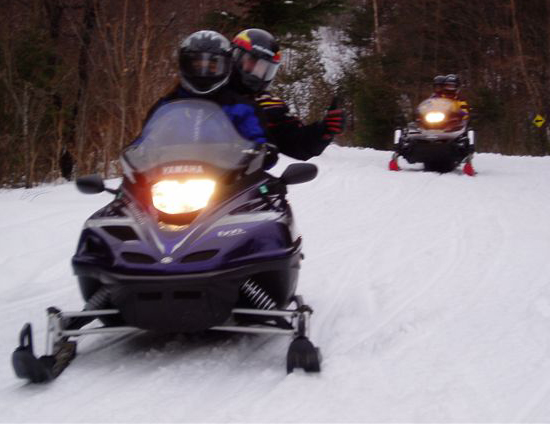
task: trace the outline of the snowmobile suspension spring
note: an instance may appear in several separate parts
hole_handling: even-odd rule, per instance
[[[256,283],[252,279],[248,279],[241,287],[242,291],[255,308],[266,310],[271,310],[276,308],[276,304],[270,296]]]
[[[98,310],[105,309],[109,306],[110,302],[109,290],[105,287],[101,287],[100,289],[95,292],[93,296],[91,296],[85,306],[85,310]]]
[[[110,297],[108,289],[105,287],[100,287],[88,300],[84,308],[84,311],[90,311],[106,309],[110,306]],[[68,319],[64,325],[65,329],[72,330],[79,329],[91,322],[95,319],[94,315],[89,317],[75,317]]]

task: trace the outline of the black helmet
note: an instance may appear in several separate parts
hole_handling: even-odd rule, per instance
[[[446,78],[446,76],[442,75],[437,75],[433,80],[433,88],[436,93],[442,92],[441,91]]]
[[[443,90],[445,94],[453,95],[457,94],[460,88],[460,80],[457,74],[448,74],[445,78],[443,85]]]
[[[274,77],[280,64],[281,56],[278,43],[270,33],[261,29],[253,29],[245,30],[236,35],[232,40],[233,48],[233,64],[237,71],[241,83],[248,89],[256,93],[266,89]]]
[[[193,33],[182,41],[179,52],[179,63],[181,82],[182,86],[193,93],[201,95],[211,93],[218,89],[227,83],[231,72],[231,46],[229,40],[222,35],[214,31],[208,31],[204,30]]]

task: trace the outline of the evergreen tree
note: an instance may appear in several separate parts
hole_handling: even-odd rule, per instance
[[[209,14],[206,18],[206,23],[214,28],[222,27],[228,32],[234,33],[246,28],[261,28],[279,37],[289,35],[311,37],[311,32],[323,24],[334,15],[340,13],[344,10],[345,0],[236,0],[237,9],[245,11],[239,14],[229,13],[224,10],[217,10]]]

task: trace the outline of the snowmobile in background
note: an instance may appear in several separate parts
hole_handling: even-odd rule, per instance
[[[123,181],[119,189],[106,188],[98,175],[82,177],[77,180],[78,190],[89,194],[107,191],[115,194],[115,199],[90,217],[85,223],[72,263],[86,305],[80,312],[65,312],[53,307],[48,308],[46,354],[38,358],[34,355],[31,325],[26,323],[20,334],[20,344],[11,357],[16,376],[35,382],[52,380],[60,374],[77,353],[75,337],[141,329],[163,332],[194,333],[209,330],[249,333],[288,335],[292,338],[287,355],[287,373],[301,367],[308,372],[320,372],[321,353],[308,338],[311,310],[295,292],[302,255],[302,240],[295,227],[292,211],[286,199],[287,185],[311,181],[318,174],[315,165],[303,163],[291,164],[278,179],[265,172],[262,167],[270,151],[240,136],[222,109],[210,101],[190,99],[168,103],[157,109],[144,128],[141,136],[122,153]]]
[[[454,100],[443,98],[430,98],[418,105],[416,122],[410,122],[406,128],[394,130],[394,153],[389,164],[389,169],[393,171],[401,170],[397,159],[401,156],[411,163],[424,163],[425,170],[445,173],[451,171],[464,162],[463,173],[472,176],[476,173],[472,165],[472,160],[475,149],[475,133],[469,126],[468,120],[463,119]]]

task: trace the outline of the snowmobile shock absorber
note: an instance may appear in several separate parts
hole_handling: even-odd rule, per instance
[[[109,292],[107,288],[103,286],[93,294],[88,300],[85,306],[84,310],[94,310],[107,309],[110,304],[110,296]]]
[[[267,310],[271,310],[276,308],[276,304],[270,296],[256,283],[252,279],[248,279],[241,287],[241,290],[246,297],[255,308],[260,309]]]
[[[108,309],[110,305],[110,295],[108,289],[105,287],[101,287],[89,298],[84,308],[84,311],[92,311],[99,310]],[[82,316],[78,317],[74,317],[67,319],[63,326],[67,329],[74,330],[79,329],[88,324],[97,318],[94,316]]]

